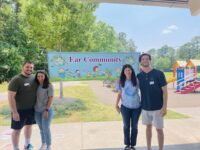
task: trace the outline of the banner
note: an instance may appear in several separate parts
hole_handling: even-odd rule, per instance
[[[139,72],[139,66],[138,59],[140,54],[135,52],[134,54],[133,52],[127,53],[108,53],[88,52],[49,52],[48,55],[48,65],[50,78],[54,80],[62,79],[63,80],[99,80],[111,79],[115,79],[119,78],[121,71],[122,68],[124,64],[131,64],[135,70],[136,74]]]

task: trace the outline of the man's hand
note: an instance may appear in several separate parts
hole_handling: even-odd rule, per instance
[[[16,113],[12,113],[12,117],[14,121],[20,121],[20,117],[18,112],[14,112]]]
[[[120,108],[117,104],[115,107],[118,113],[120,113]]]
[[[167,108],[163,106],[160,111],[161,116],[164,117],[167,113]]]

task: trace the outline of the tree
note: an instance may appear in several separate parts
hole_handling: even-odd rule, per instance
[[[170,67],[170,62],[169,58],[165,57],[161,57],[155,60],[155,68],[156,68],[163,71],[170,71],[171,65]]]
[[[121,48],[116,46],[118,46],[118,42],[119,42],[116,36],[116,34],[113,28],[114,27],[112,27],[101,21],[99,21],[99,23],[98,21],[92,30],[93,47],[90,49],[93,51],[97,51],[95,52],[101,51],[105,51],[103,52],[108,51],[116,51],[120,49]]]
[[[20,55],[19,54],[18,49],[11,45],[7,43],[0,42],[0,74],[0,83],[7,81],[13,77],[14,75],[18,74],[21,70],[21,66],[23,61],[23,57]]]
[[[38,43],[39,47],[41,46],[46,49],[52,50],[75,51],[85,51],[91,47],[91,36],[90,29],[95,22],[95,17],[93,14],[97,6],[97,5],[90,3],[82,2],[78,0],[70,0],[66,1],[60,0],[49,1],[35,0],[30,2],[23,1],[24,6],[23,9],[23,14],[25,14],[24,23],[25,21],[25,30],[30,39],[32,39]]]
[[[200,36],[195,36],[197,37],[192,38],[191,42],[192,46],[195,56],[195,58],[198,58],[198,56],[200,53]]]
[[[152,59],[151,62],[152,67],[156,66],[155,65],[155,61],[157,56],[157,50],[153,48],[149,50],[148,49],[147,53],[150,54]]]
[[[157,50],[157,54],[158,58],[160,58],[167,57],[169,60],[169,64],[168,64],[171,69],[174,63],[176,58],[174,57],[176,57],[175,54],[175,49],[167,45],[164,45],[164,46]]]
[[[193,51],[192,44],[189,42],[185,44],[180,47],[177,52],[178,58],[183,60],[187,60],[195,57]]]
[[[132,52],[136,51],[137,47],[132,39],[129,39],[128,41],[126,33],[122,32],[121,31],[118,35],[118,38],[123,48],[122,50],[124,51],[128,51]]]
[[[127,47],[128,51],[133,52],[135,52],[137,48],[137,47],[132,39],[129,39],[127,45]]]

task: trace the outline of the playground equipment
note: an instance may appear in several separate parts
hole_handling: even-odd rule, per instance
[[[167,79],[167,83],[169,83],[173,82],[173,83],[177,80],[177,76],[176,78],[177,74],[178,73],[176,73],[178,68],[181,69],[181,68],[185,68],[186,64],[186,61],[176,61],[173,65],[173,76]]]
[[[176,70],[176,92],[181,94],[185,94],[193,92],[195,92],[196,89],[200,87],[200,79],[197,78],[197,67],[200,66],[200,60],[195,60],[189,59],[191,60],[188,60],[186,65],[184,66],[186,67],[178,67]]]
[[[171,78],[167,78],[167,83],[175,82],[176,81],[176,77],[169,77]]]
[[[186,65],[186,61],[176,61],[173,65],[173,76],[168,78],[167,79],[167,83],[169,83],[173,82],[173,83],[177,80],[176,76],[177,74],[176,71],[177,73],[177,68],[184,68]]]

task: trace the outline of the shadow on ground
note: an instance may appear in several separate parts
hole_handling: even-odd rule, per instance
[[[200,143],[193,143],[189,144],[185,144],[169,145],[165,145],[165,146],[164,150],[200,150]],[[123,148],[99,148],[101,149],[97,148],[99,149],[83,149],[86,150],[123,150]],[[146,147],[136,147],[136,150],[146,150]],[[152,150],[158,150],[158,147],[154,146],[153,145]]]

